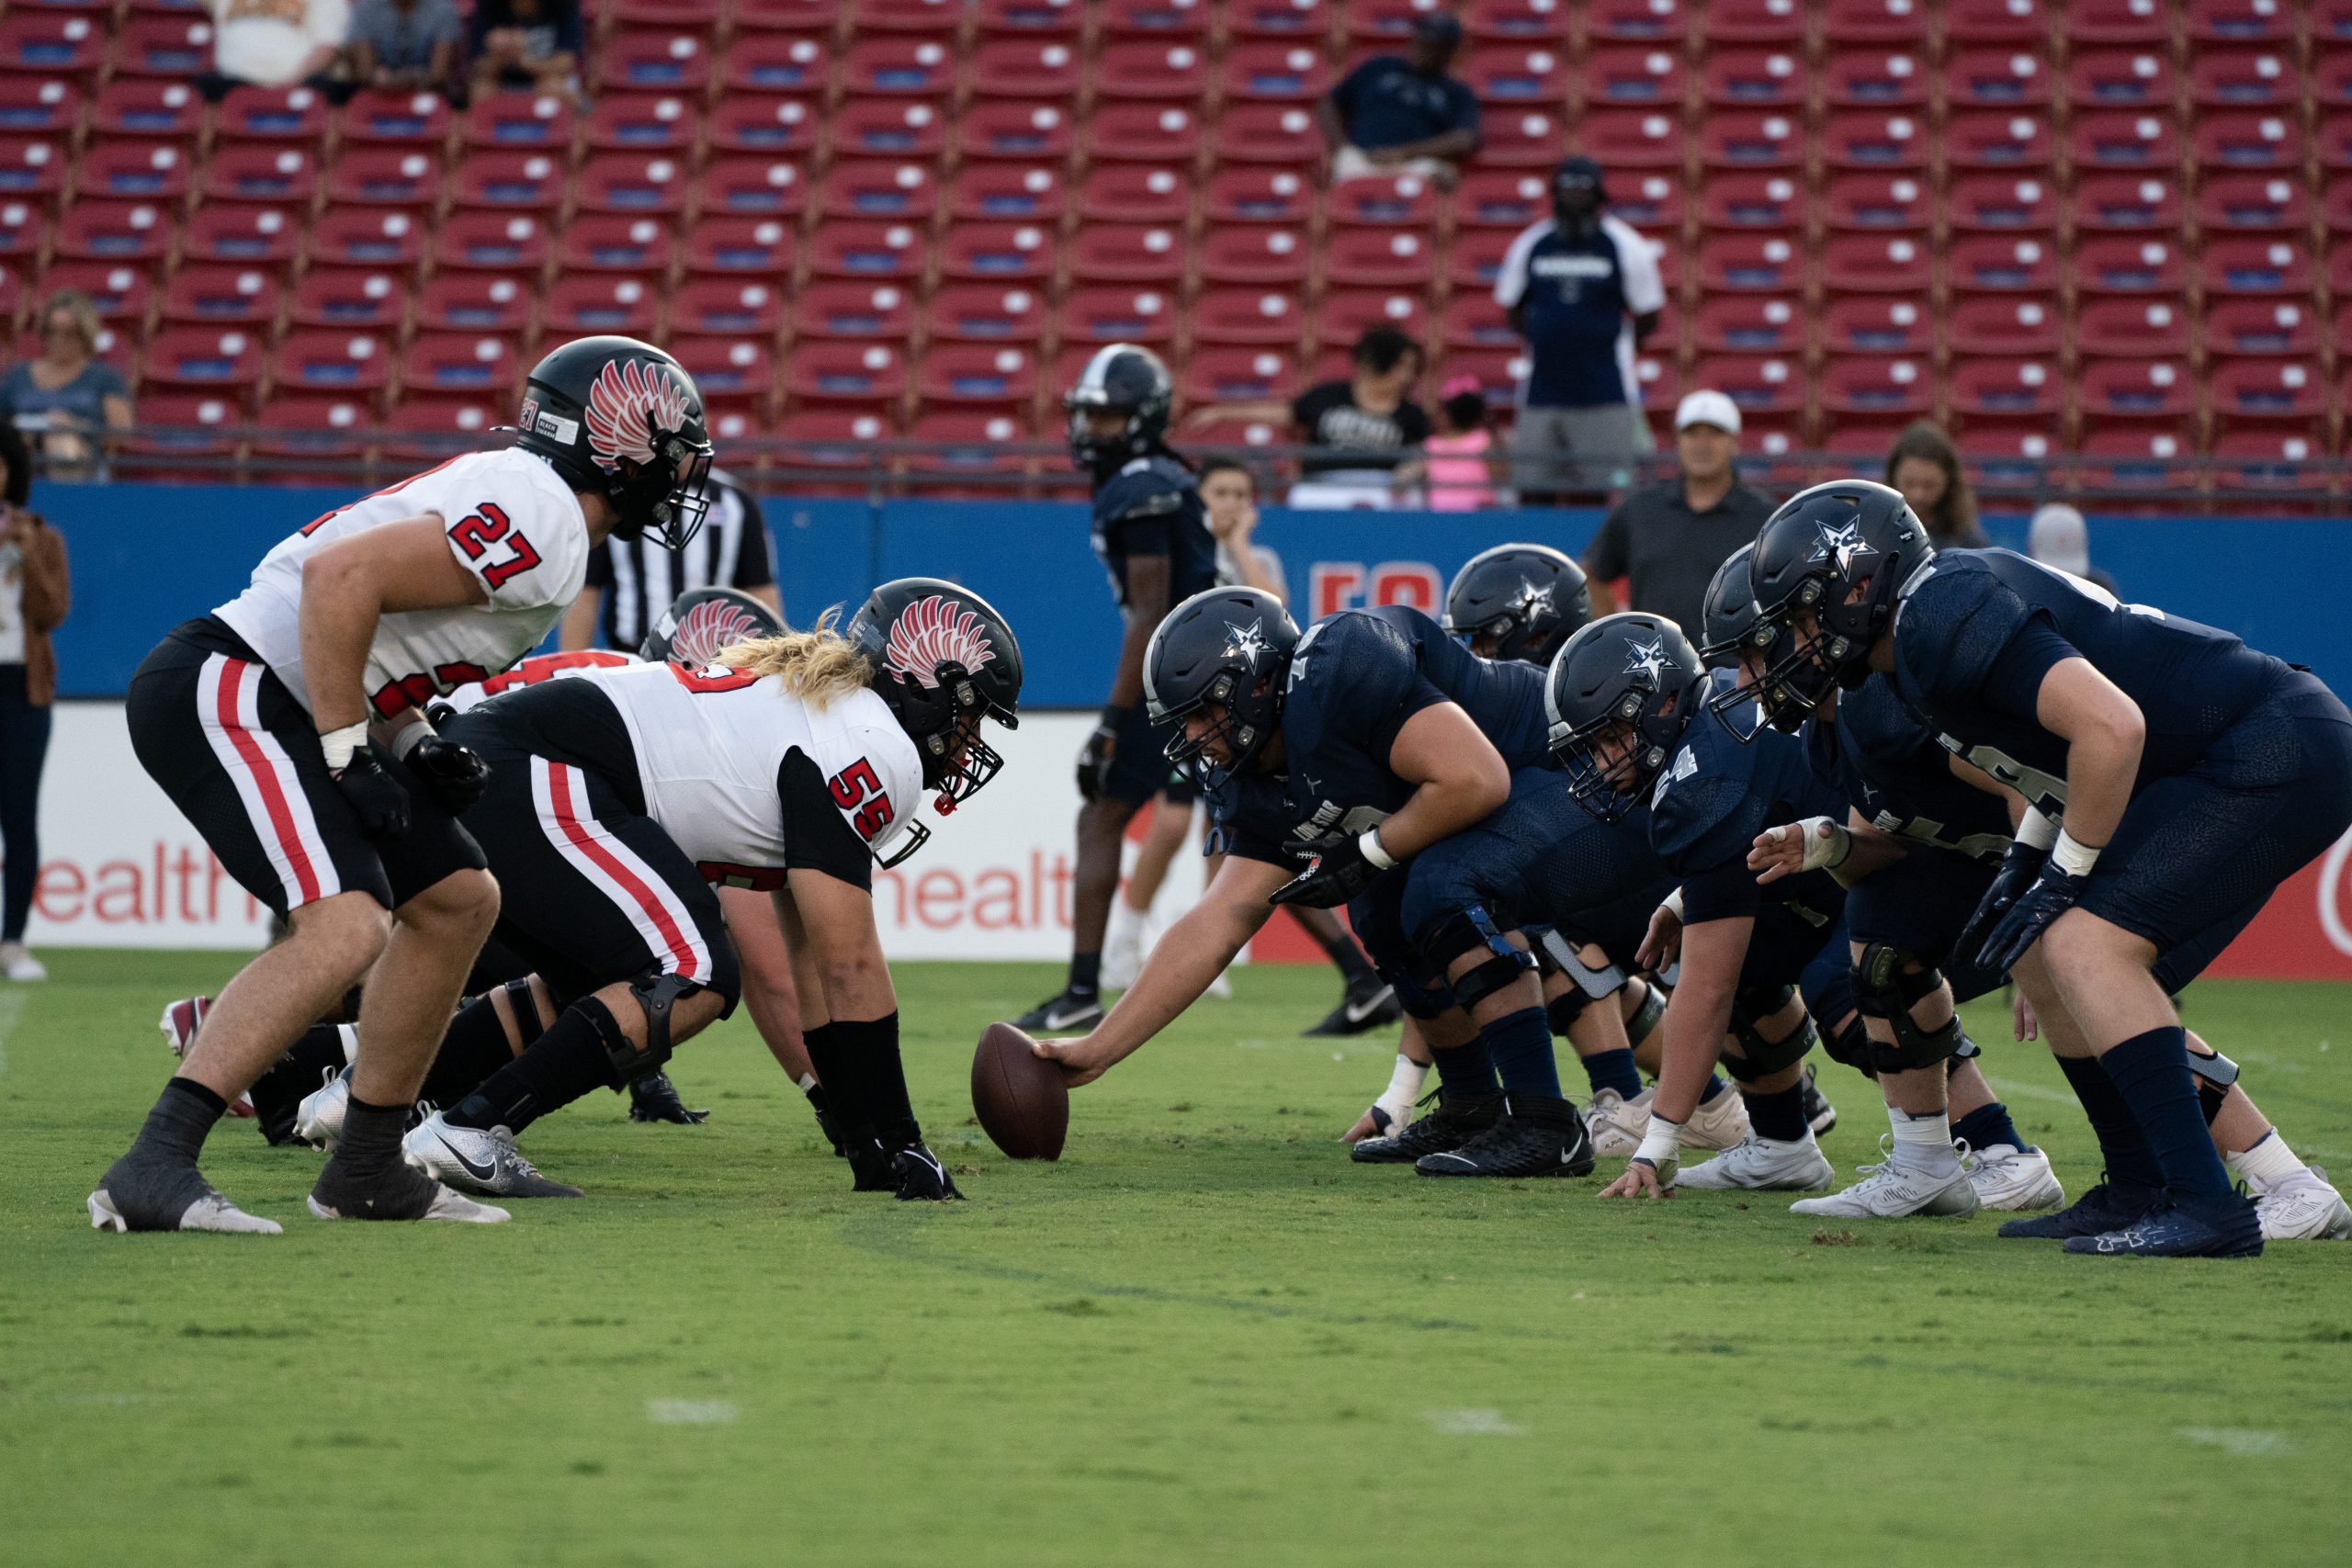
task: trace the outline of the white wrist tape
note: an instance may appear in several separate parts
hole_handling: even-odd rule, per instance
[[[1633,1158],[1649,1163],[1662,1172],[1667,1172],[1672,1164],[1678,1163],[1681,1125],[1653,1113],[1643,1140]]]
[[[2088,874],[2098,859],[2102,847],[2086,846],[2061,829],[2051,856],[2052,860],[2070,875],[2079,877]]]
[[[2029,848],[2049,852],[2056,842],[2060,831],[2057,823],[2035,807],[2028,807],[2015,835],[2016,840]]]
[[[390,747],[397,759],[405,761],[411,751],[425,739],[437,733],[429,723],[420,722],[402,727],[394,736]]]
[[[1683,899],[1681,887],[1678,885],[1662,902],[1659,908],[1670,913],[1679,923],[1683,918]]]
[[[1390,1084],[1374,1103],[1389,1114],[1392,1123],[1401,1123],[1409,1114],[1412,1107],[1419,1096],[1429,1067],[1400,1053],[1396,1056]]]
[[[1383,871],[1394,868],[1399,862],[1385,850],[1376,827],[1365,830],[1359,838],[1359,848],[1366,862]]]
[[[330,772],[338,772],[349,763],[353,756],[367,741],[367,723],[361,721],[322,733],[319,738],[326,764]]]
[[[1851,833],[1828,816],[1815,816],[1777,831],[1799,834],[1802,852],[1801,870],[1807,873],[1842,865],[1851,850]]]

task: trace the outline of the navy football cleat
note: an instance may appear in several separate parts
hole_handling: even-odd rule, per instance
[[[2101,1235],[2128,1228],[2162,1202],[2162,1190],[2101,1181],[2067,1207],[2054,1213],[2007,1221],[1999,1227],[1997,1235],[2010,1238],[2064,1239]]]
[[[1446,1094],[1441,1089],[1436,1109],[1391,1136],[1363,1139],[1351,1146],[1350,1156],[1354,1163],[1379,1164],[1414,1164],[1427,1156],[1458,1149],[1494,1125],[1504,1110],[1502,1095]]]
[[[2066,1253],[2098,1256],[2246,1258],[2261,1255],[2263,1240],[2256,1202],[2239,1194],[2221,1199],[2165,1200],[2132,1224],[2103,1235],[2073,1236],[2064,1244]]]

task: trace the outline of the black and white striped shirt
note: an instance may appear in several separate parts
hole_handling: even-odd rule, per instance
[[[704,587],[759,588],[775,581],[763,517],[756,501],[728,475],[712,474],[712,501],[706,523],[682,551],[671,552],[650,539],[611,539],[596,547],[588,565],[585,586],[603,591],[602,628],[608,646],[632,652],[639,648],[650,624],[683,592]]]

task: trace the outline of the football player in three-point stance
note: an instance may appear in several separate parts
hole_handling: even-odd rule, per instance
[[[301,1033],[373,968],[345,1135],[308,1201],[321,1218],[504,1220],[504,1212],[469,1201],[405,1166],[398,1148],[410,1105],[499,900],[479,849],[456,819],[485,786],[481,759],[435,733],[420,710],[435,695],[504,669],[537,646],[580,589],[589,549],[607,535],[649,530],[680,542],[701,524],[711,450],[693,379],[664,352],[628,338],[579,339],[550,353],[530,372],[514,449],[467,455],[316,519],[268,553],[239,598],[171,633],[134,675],[126,712],[139,758],[239,883],[288,921],[288,939],[260,954],[222,991],[130,1149],[106,1172],[87,1206],[100,1229],[277,1231],[275,1223],[243,1213],[203,1179],[197,1158],[214,1122]]]

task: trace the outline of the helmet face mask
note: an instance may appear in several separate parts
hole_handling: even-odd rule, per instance
[[[1607,616],[1582,628],[1564,645],[1546,674],[1545,694],[1550,750],[1567,771],[1569,793],[1585,810],[1604,822],[1616,822],[1645,800],[1679,742],[1705,689],[1706,674],[1697,652],[1673,622],[1643,613]]]
[[[1066,438],[1075,466],[1081,471],[1101,474],[1157,448],[1164,438],[1172,407],[1172,382],[1164,366],[1149,350],[1132,344],[1112,344],[1098,351],[1083,368],[1078,382],[1065,394]],[[1105,412],[1125,415],[1114,434],[1098,434],[1093,415]]]
[[[1144,659],[1143,675],[1148,718],[1155,727],[1174,727],[1163,751],[1171,764],[1191,773],[1206,788],[1215,789],[1258,757],[1279,727],[1290,660],[1301,636],[1279,600],[1258,590],[1212,588],[1176,605],[1155,631]],[[1197,735],[1188,722],[1197,716],[1206,721]]]
[[[701,397],[691,377],[674,358],[651,344],[622,336],[592,336],[565,344],[545,355],[529,375],[518,422],[517,446],[546,458],[575,491],[603,495],[615,512],[614,535],[632,541],[650,532],[666,548],[680,549],[698,532],[709,508],[708,485],[713,453]]]
[[[1751,544],[1735,552],[1716,572],[1704,597],[1700,658],[1710,667],[1737,670],[1738,684],[1706,699],[1708,710],[1734,739],[1748,744],[1768,722],[1785,732],[1795,730],[1806,712],[1792,705],[1786,690],[1773,683],[1772,668],[1785,657],[1793,634],[1766,619],[1754,600],[1749,568],[1754,547]]]

